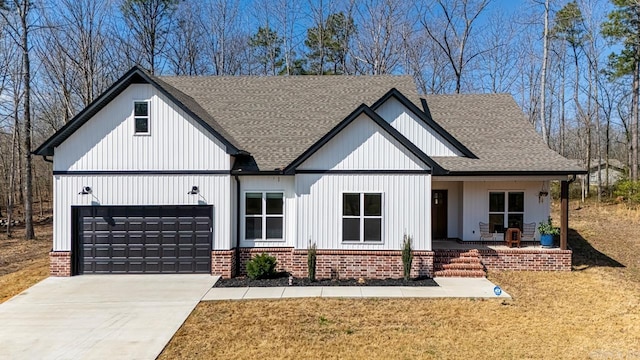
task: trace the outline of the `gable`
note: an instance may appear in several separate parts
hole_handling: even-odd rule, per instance
[[[80,127],[55,148],[54,171],[149,171],[180,170],[229,170],[231,161],[225,145],[217,138],[155,87],[149,84],[131,84],[92,116]],[[149,135],[134,135],[133,102],[139,100],[149,100]]]
[[[299,165],[296,169],[305,170],[427,170],[431,168],[426,164],[366,114],[362,112],[344,128]]]
[[[379,105],[375,111],[385,120],[429,156],[436,157],[457,157],[464,156],[463,153],[426,123],[419,118],[397,99],[394,97],[389,97],[385,102]]]

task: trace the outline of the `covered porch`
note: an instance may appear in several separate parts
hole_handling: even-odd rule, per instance
[[[520,270],[571,271],[571,252],[567,245],[568,223],[568,186],[571,179],[564,177],[553,178],[540,176],[536,177],[433,177],[431,200],[432,249],[435,253],[434,268],[436,276],[481,276],[480,270]],[[536,229],[532,235],[531,227],[548,220],[550,212],[550,183],[553,179],[560,181],[561,221],[553,225],[560,228],[559,242],[548,248],[540,245],[540,235]],[[519,246],[507,243],[504,239],[508,229],[517,229],[521,232],[525,227],[529,228],[528,237],[521,240]],[[491,236],[486,236],[487,226]]]

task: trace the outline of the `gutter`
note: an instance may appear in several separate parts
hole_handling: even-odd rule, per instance
[[[235,272],[234,276],[239,276],[240,272],[240,250],[239,252],[240,244],[240,204],[241,198],[240,200],[241,195],[240,182],[239,177],[235,173],[234,178],[236,182],[236,227],[235,262],[236,265],[234,271]]]
[[[42,155],[43,160],[46,162],[53,163],[53,160],[47,158],[48,155]]]

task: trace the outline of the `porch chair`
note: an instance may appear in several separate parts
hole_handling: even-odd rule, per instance
[[[535,241],[535,239],[536,223],[534,222],[532,223],[524,223],[523,225],[523,229],[521,239],[523,241]]]
[[[488,240],[495,241],[494,234],[490,232],[488,223],[479,222],[480,234],[480,240]]]

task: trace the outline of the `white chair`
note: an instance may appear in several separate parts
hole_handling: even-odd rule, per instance
[[[535,241],[535,239],[536,223],[534,222],[532,223],[524,223],[523,225],[523,229],[521,239],[523,241]]]
[[[479,222],[480,234],[480,240],[489,240],[494,241],[495,239],[494,234],[489,231],[489,224],[487,223]]]

